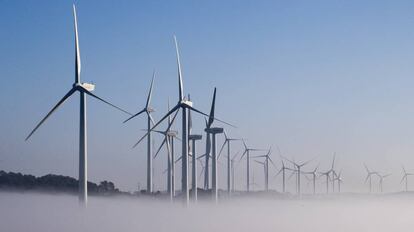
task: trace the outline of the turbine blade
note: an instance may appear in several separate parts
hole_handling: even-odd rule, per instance
[[[370,173],[370,172],[366,164],[365,163],[363,164],[367,172]]]
[[[278,176],[283,170],[283,168],[281,168],[274,177],[274,178]]]
[[[144,109],[135,114],[130,117],[124,121],[122,122],[125,123],[130,120],[144,112],[146,112],[146,109]]]
[[[210,128],[213,123],[214,121],[215,106],[216,92],[216,88],[214,88],[213,98],[211,107],[209,116],[208,123],[208,124]]]
[[[221,147],[218,155],[218,159],[219,159],[224,148],[227,142],[228,144],[228,141],[225,141]]]
[[[194,111],[198,113],[207,117],[208,117],[210,116],[198,110],[191,106],[187,106],[189,105],[185,106],[189,108],[189,109]],[[237,127],[231,124],[221,120],[217,118],[214,118],[214,120],[216,120],[220,122],[225,124],[234,128],[235,128]]]
[[[27,141],[33,134],[47,119],[50,115],[59,108],[59,106],[63,104],[76,90],[76,88],[73,88],[57,103],[50,111],[36,126],[25,139]]]
[[[335,169],[334,168],[335,160],[336,156],[336,152],[335,151],[333,158],[332,165],[331,166],[331,170]]]
[[[114,108],[119,110],[129,115],[133,115],[132,114],[125,110],[105,100],[99,97],[82,87],[82,91],[91,96],[111,106]]]
[[[75,83],[80,83],[81,61],[80,58],[80,53],[78,35],[77,16],[76,12],[76,8],[74,4],[73,5],[73,12],[74,22],[75,40]]]
[[[151,101],[152,94],[153,88],[153,84],[155,77],[155,71],[154,69],[153,74],[150,86],[149,92],[147,98],[146,104],[146,108],[148,108]]]
[[[276,165],[270,157],[269,156],[269,160],[276,170],[278,169]]]
[[[183,86],[182,75],[181,68],[180,55],[178,45],[178,43],[175,35],[174,34],[174,39],[176,51],[177,64],[178,68],[179,88],[179,101],[182,101],[183,99]]]
[[[245,150],[241,156],[239,160],[240,161],[245,155],[247,153],[247,149],[245,149]]]
[[[157,151],[154,156],[153,158],[155,159],[163,146],[166,142],[168,140],[167,137],[168,139],[167,135],[166,135],[163,141],[160,145],[158,149],[157,150]]]
[[[264,165],[264,162],[259,162],[261,161],[254,160],[256,163]]]
[[[368,174],[364,182],[365,184],[367,182],[370,177],[370,174]]]
[[[148,111],[147,113],[149,118],[150,118],[152,125],[155,125],[155,122],[152,116]]]
[[[175,163],[179,162],[182,158],[182,156],[180,157],[177,159],[176,159]]]

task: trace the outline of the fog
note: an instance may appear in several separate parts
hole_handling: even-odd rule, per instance
[[[43,232],[68,231],[178,231],[182,232],[205,231],[316,231],[373,231],[377,232],[386,231],[410,231],[414,224],[412,219],[414,196],[408,196],[333,196],[325,198],[321,196],[316,199],[287,199],[283,200],[271,199],[238,198],[227,200],[223,200],[217,204],[202,202],[185,208],[180,202],[172,204],[161,200],[118,197],[90,197],[87,209],[79,206],[76,196],[23,193],[0,193],[0,231],[12,232],[17,231],[39,231]]]

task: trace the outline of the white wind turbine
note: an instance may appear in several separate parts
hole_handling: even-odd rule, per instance
[[[408,176],[410,176],[414,175],[414,173],[410,173],[406,172],[406,168],[405,170],[404,166],[402,166],[403,172],[403,176],[400,183],[402,183],[405,179],[405,190],[407,193],[408,189]]]
[[[253,151],[265,151],[264,149],[260,149],[252,148],[247,147],[247,146],[244,140],[242,140],[243,142],[244,148],[245,148],[243,153],[240,158],[240,161],[246,154],[246,189],[248,193],[250,190],[250,156],[250,152]]]
[[[296,170],[295,170],[297,174],[296,182],[297,190],[297,194],[300,195],[301,195],[301,186],[300,177],[302,173],[301,170],[301,168],[313,160],[309,160],[305,162],[299,163],[290,160],[286,158],[285,159],[293,164]]]
[[[312,171],[308,172],[304,172],[302,173],[310,175],[312,176],[313,192],[314,196],[316,193],[316,182],[317,174],[317,170],[319,166],[318,164]]]
[[[378,175],[378,173],[374,171],[370,171],[364,162],[364,166],[367,172],[367,177],[366,175],[365,184],[369,179],[369,191],[371,194],[372,190],[372,175]]]
[[[265,191],[268,191],[269,189],[269,160],[270,162],[276,170],[277,168],[270,156],[271,152],[271,148],[270,147],[266,155],[262,155],[252,157],[254,158],[265,158],[264,162],[254,161],[256,162],[263,165],[264,171],[264,181]]]
[[[229,194],[230,194],[232,187],[232,180],[231,176],[232,176],[231,172],[233,167],[232,166],[232,161],[230,147],[231,147],[230,145],[231,141],[235,141],[240,140],[242,139],[230,138],[228,137],[225,131],[224,130],[224,134],[225,140],[221,148],[219,153],[218,158],[219,159],[222,152],[226,144],[227,144],[227,190]]]
[[[135,114],[130,117],[123,122],[124,123],[132,119],[145,112],[147,115],[147,193],[151,193],[153,192],[152,185],[153,187],[152,181],[153,183],[152,162],[152,158],[153,160],[152,153],[152,134],[150,133],[151,125],[155,123],[150,113],[155,111],[154,110],[151,106],[150,107],[153,88],[153,84],[155,76],[155,70],[154,70],[148,94],[145,107],[142,110]]]
[[[380,178],[379,183],[379,189],[382,194],[383,190],[383,182],[385,178],[391,175],[392,174],[388,174],[382,175],[378,173],[377,172],[377,176]]]
[[[55,111],[71,96],[76,92],[80,92],[80,123],[79,146],[79,195],[78,195],[80,203],[86,206],[87,202],[87,196],[88,191],[87,186],[87,128],[86,105],[86,94],[101,101],[121,111],[130,115],[130,113],[124,110],[93,94],[91,91],[93,91],[95,86],[93,84],[85,83],[81,83],[80,78],[81,69],[80,52],[78,38],[77,18],[75,5],[73,5],[74,26],[75,36],[75,81],[72,87],[69,91],[35,127],[26,138],[26,142],[33,134]]]

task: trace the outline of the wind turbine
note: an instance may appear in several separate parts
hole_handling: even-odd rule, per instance
[[[232,163],[232,161],[230,149],[230,145],[231,141],[235,141],[240,140],[242,139],[229,138],[226,133],[224,130],[224,134],[225,140],[221,148],[219,153],[218,158],[219,159],[222,152],[226,144],[227,144],[227,190],[230,195],[232,183],[231,177]]]
[[[87,83],[83,83],[80,81],[81,65],[77,23],[77,18],[75,5],[73,5],[74,26],[75,36],[75,81],[70,90],[66,94],[51,110],[36,126],[25,139],[27,141],[34,133],[56,110],[70,97],[76,92],[80,92],[80,123],[79,146],[79,193],[78,195],[80,203],[86,206],[87,202],[87,192],[88,194],[87,185],[87,128],[86,105],[86,94],[101,101],[121,111],[130,115],[130,113],[122,109],[95,95],[90,91],[93,91],[95,86],[92,84]]]
[[[341,170],[337,176],[336,175],[336,179],[338,182],[338,193],[341,193],[341,185],[343,181],[341,175],[342,171]]]
[[[205,130],[209,137],[211,134],[212,142],[212,193],[213,199],[216,203],[218,199],[218,179],[217,158],[217,150],[216,135],[224,132],[223,128],[215,127],[211,127],[214,121],[215,100],[216,98],[216,88],[214,88],[213,98],[212,103],[211,109],[208,122],[207,127]],[[206,154],[207,158],[208,154]],[[208,169],[207,167],[206,170]]]
[[[300,183],[301,183],[300,180],[300,175],[302,174],[301,169],[301,168],[313,160],[309,160],[305,162],[299,163],[297,163],[286,158],[285,159],[293,164],[296,169],[297,175],[297,194],[299,195],[301,194]]]
[[[242,140],[245,149],[243,153],[240,158],[240,161],[246,154],[246,175],[247,173],[246,180],[246,187],[248,193],[250,190],[250,151],[266,151],[262,149],[251,148],[247,147],[247,146],[244,140]]]
[[[408,176],[413,175],[414,175],[414,173],[410,173],[406,172],[406,168],[405,170],[404,166],[402,166],[403,172],[403,176],[400,183],[402,183],[405,179],[405,190],[407,193],[408,189]]]
[[[205,156],[205,164],[206,168],[204,170],[204,189],[207,190],[209,189],[210,180],[209,179],[210,176],[209,171],[209,162],[211,150],[211,142],[210,129],[214,121],[215,103],[216,88],[215,87],[214,91],[212,103],[210,110],[210,113],[208,117],[208,121],[205,122],[206,126],[204,131],[206,132],[206,143],[205,154],[198,158]]]
[[[334,185],[334,177],[335,179],[334,167],[336,155],[336,153],[334,153],[334,154],[330,169],[325,172],[319,172],[320,176],[325,176],[326,178],[326,194],[329,194],[329,180],[332,180],[333,182],[332,184]],[[332,172],[332,179],[330,176]],[[333,185],[333,189],[334,191],[334,187]]]
[[[281,160],[282,166],[278,173],[274,176],[277,177],[281,172],[282,174],[282,192],[285,193],[286,191],[286,170],[291,170],[290,168],[286,167],[284,162],[282,158]]]
[[[314,196],[316,193],[316,186],[317,170],[319,166],[318,164],[312,171],[308,172],[303,172],[304,174],[308,174],[312,176],[313,192]]]
[[[380,178],[379,183],[379,187],[381,194],[383,191],[383,180],[387,177],[391,175],[392,174],[388,174],[382,175],[378,173],[377,172],[377,176]]]
[[[177,40],[174,35],[174,39],[176,50],[177,61],[178,71],[179,97],[178,102],[171,110],[158,121],[151,129],[152,130],[158,126],[162,122],[170,115],[177,111],[181,109],[182,113],[182,159],[181,157],[182,165],[182,185],[181,183],[183,198],[184,196],[184,202],[187,206],[189,202],[188,174],[188,158],[189,154],[188,137],[188,111],[191,110],[205,116],[210,116],[202,112],[192,106],[192,102],[186,99],[185,99],[183,91],[183,85],[181,67],[180,58]],[[220,120],[215,117],[215,120],[222,122],[228,125],[233,126],[232,125]],[[146,133],[134,146],[134,147],[147,135]]]
[[[252,157],[255,158],[264,157],[265,159],[265,161],[263,162],[255,161],[258,163],[263,165],[264,169],[264,177],[265,191],[268,191],[269,189],[269,160],[273,166],[277,169],[277,168],[270,156],[271,152],[271,148],[270,147],[266,155],[261,155]]]
[[[160,151],[163,146],[166,145],[167,155],[167,192],[168,190],[170,196],[170,200],[174,199],[175,193],[175,172],[174,151],[174,139],[177,138],[178,132],[174,130],[170,130],[173,123],[174,122],[178,112],[176,112],[172,119],[170,115],[168,118],[168,125],[165,131],[154,130],[154,132],[161,133],[164,137],[163,141],[160,145],[157,151],[154,156],[154,160],[156,158]],[[168,111],[169,109],[169,102],[168,104]]]
[[[378,175],[378,173],[374,171],[375,172],[370,171],[364,162],[364,166],[367,172],[367,176],[365,180],[365,184],[369,179],[369,191],[371,194],[372,190],[372,175]]]
[[[145,106],[142,110],[128,118],[122,123],[125,123],[130,120],[145,112],[147,115],[147,193],[151,193],[153,192],[152,185],[153,187],[152,181],[153,183],[152,177],[153,179],[152,166],[152,158],[153,160],[152,154],[152,150],[151,146],[152,140],[152,135],[150,130],[151,128],[151,123],[155,125],[155,123],[150,113],[156,111],[150,106],[153,88],[153,84],[155,76],[155,70],[154,70],[146,102]]]

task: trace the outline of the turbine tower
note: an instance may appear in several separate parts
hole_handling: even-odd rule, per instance
[[[86,94],[101,101],[121,111],[130,115],[130,113],[122,109],[95,95],[90,91],[93,91],[95,86],[93,84],[85,83],[81,83],[80,79],[81,67],[80,53],[78,35],[77,20],[76,9],[74,4],[73,6],[74,25],[75,37],[75,81],[72,87],[69,91],[52,109],[36,126],[25,139],[27,141],[34,133],[56,110],[70,97],[76,92],[80,92],[80,112],[79,155],[79,191],[78,195],[80,203],[86,206],[87,202],[88,191],[87,186],[87,126],[86,103]]]
[[[246,154],[246,189],[248,193],[250,190],[250,152],[253,151],[266,151],[262,149],[251,148],[247,147],[247,146],[244,140],[242,140],[245,149],[243,153],[240,158],[240,161]]]
[[[153,88],[153,84],[155,76],[155,70],[154,70],[147,98],[145,107],[142,110],[128,118],[122,123],[125,123],[130,120],[145,112],[147,115],[147,193],[151,193],[153,192],[152,185],[153,187],[152,181],[153,183],[152,162],[152,145],[151,147],[152,141],[152,135],[150,130],[151,128],[151,124],[155,124],[150,112],[154,112],[154,109],[150,106]]]
[[[189,140],[192,146],[191,145],[192,149],[191,155],[192,157],[192,197],[195,202],[197,202],[198,195],[197,178],[197,163],[196,146],[196,141],[202,139],[202,135],[194,134],[190,134],[189,136]],[[191,133],[192,129],[192,123],[191,110],[189,113],[189,130]]]
[[[177,104],[165,115],[150,129],[152,130],[155,128],[168,117],[168,116],[181,109],[182,113],[182,159],[181,157],[182,165],[182,179],[181,183],[183,199],[185,204],[188,205],[189,201],[188,173],[188,158],[189,154],[188,137],[188,111],[191,110],[205,116],[210,116],[193,107],[191,101],[185,99],[183,91],[183,85],[181,68],[180,57],[179,53],[178,44],[175,35],[174,39],[176,51],[178,72],[179,95],[179,99]],[[147,132],[134,146],[134,147],[148,134]],[[216,120],[232,126],[232,125],[218,119],[214,119]]]
[[[239,153],[238,151],[231,159],[231,166],[230,164],[231,168],[231,192],[234,192],[235,190],[235,165],[236,159]]]

